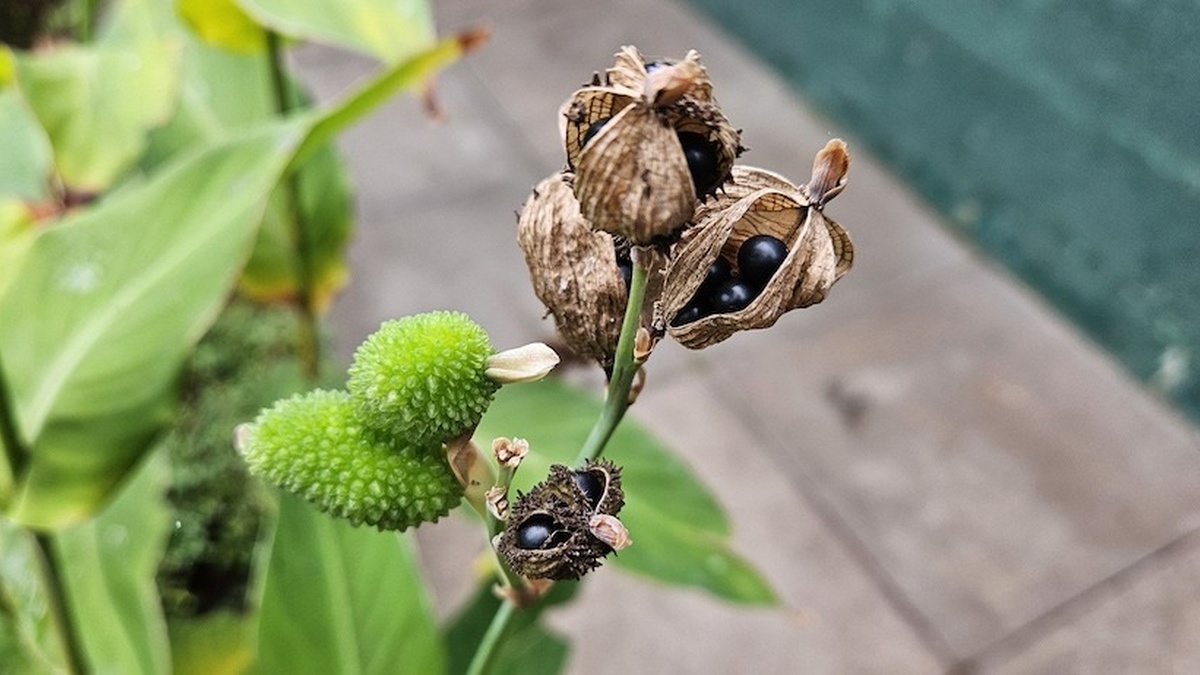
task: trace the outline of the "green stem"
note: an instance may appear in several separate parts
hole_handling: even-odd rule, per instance
[[[0,443],[3,447],[5,466],[9,476],[0,476],[0,496],[4,496],[6,490],[24,471],[29,455],[17,426],[17,412],[11,398],[2,360],[0,358]]]
[[[38,550],[38,555],[42,578],[51,616],[63,643],[68,674],[79,675],[89,672],[84,657],[84,652],[76,626],[73,621],[66,602],[66,588],[65,579],[55,551],[53,536],[45,533],[35,533],[34,537]]]
[[[588,460],[595,459],[601,454],[629,406],[629,393],[640,364],[633,359],[633,352],[637,331],[639,327],[648,269],[640,265],[634,264],[629,297],[614,360],[614,366],[607,390],[604,407],[576,459],[576,464],[581,465]]]
[[[583,445],[577,459],[578,465],[601,454],[629,406],[629,393],[640,364],[633,358],[634,346],[644,299],[648,268],[634,263],[630,292],[614,361],[614,365],[607,389],[604,408]],[[515,612],[515,605],[504,600],[495,615],[470,664],[467,675],[483,675],[490,668],[510,622]],[[496,559],[509,584],[520,583],[520,578],[509,570],[498,554]],[[489,517],[487,521],[490,540],[499,530],[500,523]]]
[[[467,670],[467,675],[482,675],[490,669],[498,652],[498,647],[507,631],[511,619],[515,613],[515,606],[509,602],[502,602],[487,630]]]
[[[290,229],[290,234],[297,285],[298,302],[301,314],[299,341],[299,358],[309,379],[314,381],[318,375],[321,357],[312,268],[313,246],[303,212],[300,206],[300,185],[297,170],[293,168],[282,181],[281,188]],[[277,113],[283,118],[298,107],[292,96],[286,74],[281,37],[273,31],[266,31],[267,48],[273,92]]]

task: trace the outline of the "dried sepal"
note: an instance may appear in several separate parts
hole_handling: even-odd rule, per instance
[[[804,191],[814,205],[820,208],[844,189],[850,161],[849,155],[846,150],[846,144],[840,139],[831,139],[814,159],[811,181],[804,187]]]
[[[659,319],[671,336],[686,347],[698,349],[720,342],[738,331],[770,327],[787,311],[821,302],[834,282],[850,269],[854,250],[844,229],[813,205],[805,192],[777,174],[747,167],[734,172],[735,180],[727,195],[704,207],[698,215],[698,222],[677,245],[674,259],[668,273]],[[761,234],[771,235],[786,245],[787,256],[752,301],[741,310],[708,314],[689,322],[679,321],[680,312],[693,301],[711,265],[720,257],[728,264],[735,278],[738,274],[738,250],[748,238]],[[844,186],[844,173],[835,184]]]
[[[512,503],[506,526],[494,545],[515,572],[532,579],[576,579],[600,565],[602,558],[615,550],[606,540],[621,544],[628,540],[628,535],[606,518],[615,516],[624,503],[619,469],[608,461],[588,462],[581,470],[574,471],[562,465],[552,465],[548,477]],[[597,537],[593,529],[597,527],[604,538]],[[597,515],[606,517],[595,521]]]

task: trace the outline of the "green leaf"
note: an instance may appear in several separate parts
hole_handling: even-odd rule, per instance
[[[747,603],[772,603],[777,600],[769,585],[748,563],[729,548],[729,522],[713,497],[691,472],[633,420],[627,417],[613,436],[604,455],[621,466],[626,503],[619,515],[635,544],[612,558],[613,564],[670,584],[700,588],[724,599]],[[475,436],[486,447],[495,436],[527,438],[532,449],[517,474],[514,486],[523,492],[545,477],[552,462],[570,465],[602,408],[599,401],[557,380],[502,388]]]
[[[52,167],[52,151],[48,138],[16,88],[0,88],[0,203],[12,197],[34,202],[44,198],[47,193]]]
[[[374,56],[387,63],[396,63],[432,46],[435,34],[432,13],[427,0],[340,0],[320,2],[308,0],[238,0],[243,8],[265,26],[282,34],[299,38],[328,42]]]
[[[147,182],[131,185],[39,232],[19,274],[0,301],[0,349],[22,436],[32,453],[8,515],[24,524],[57,529],[92,513],[140,456],[169,417],[174,400],[173,384],[188,350],[213,321],[248,253],[268,195],[288,164],[310,154],[395,91],[416,84],[461,53],[460,41],[451,38],[406,62],[385,70],[358,92],[323,112],[299,116],[239,135],[167,164]]]
[[[579,584],[574,581],[557,582],[547,595],[536,605],[518,611],[510,620],[506,633],[496,655],[491,672],[495,675],[549,675],[561,672],[566,663],[570,648],[568,642],[558,634],[545,628],[541,622],[542,614],[549,608],[571,601],[577,592]],[[501,603],[489,583],[478,586],[474,595],[458,612],[444,630],[446,644],[451,646],[447,674],[460,675],[466,672],[474,655],[475,647],[480,644]]]
[[[21,201],[0,199],[0,299],[4,296],[8,287],[18,274],[21,264],[37,235],[31,213]]]
[[[180,15],[196,34],[206,42],[234,52],[245,53],[259,53],[265,48],[265,34],[262,28],[238,6],[236,0],[175,0]]]
[[[176,675],[240,675],[249,671],[254,661],[253,635],[258,616],[227,611],[217,611],[190,618],[172,618],[167,621],[171,644],[172,672]]]
[[[162,500],[166,473],[163,458],[157,455],[150,458],[115,500],[96,518],[55,535],[60,568],[66,575],[67,601],[93,672],[153,675],[170,671],[169,642],[155,583],[157,566],[164,550],[168,524],[167,510]]]
[[[97,193],[111,186],[135,162],[145,147],[148,130],[165,122],[176,102],[179,79],[179,46],[160,36],[149,0],[124,0],[116,9],[113,28],[92,45],[69,45],[48,52],[18,55],[16,59],[17,84],[50,139],[58,172],[69,188]]]
[[[266,577],[259,633],[260,672],[293,675],[335,673],[438,673],[443,671],[445,658],[414,552],[409,536],[354,527],[341,520],[323,515],[299,498],[282,493],[275,540]]]
[[[0,518],[0,672],[39,675],[60,672],[65,659],[60,642],[47,607],[45,595],[40,583],[39,568],[39,552],[31,534],[7,519]]]

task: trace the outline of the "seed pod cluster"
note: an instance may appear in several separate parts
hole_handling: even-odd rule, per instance
[[[772,326],[784,312],[820,302],[853,262],[853,248],[843,227],[823,213],[827,203],[845,188],[849,159],[844,142],[835,139],[815,156],[811,181],[801,186],[771,171],[733,164],[745,148],[714,99],[712,83],[694,50],[681,60],[645,59],[635,47],[622,47],[613,66],[573,94],[562,108],[560,122],[568,167],[539,184],[519,215],[519,237],[537,294],[551,312],[566,343],[580,353],[611,365],[628,294],[626,246],[636,253],[653,250],[659,255],[649,267],[642,325],[654,341],[665,333],[691,349],[721,342],[737,331]]]
[[[512,506],[505,529],[500,536],[496,547],[514,571],[530,579],[576,579],[600,565],[601,560],[615,549],[594,534],[592,525],[598,516],[615,516],[624,505],[624,495],[620,483],[620,469],[607,460],[589,461],[582,469],[574,471],[563,465],[553,465],[547,478],[519,497]]]

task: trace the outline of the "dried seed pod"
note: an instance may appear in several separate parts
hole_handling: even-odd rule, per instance
[[[735,158],[742,150],[739,137],[712,98],[712,86],[696,52],[692,50],[682,61],[656,60],[648,64],[634,47],[623,47],[601,84],[581,88],[563,105],[561,123],[568,164],[579,175],[575,185],[584,215],[597,227],[642,244],[670,236],[689,222],[699,200],[715,192],[729,177]]]
[[[834,282],[848,271],[853,261],[853,248],[845,229],[822,213],[822,204],[813,204],[804,190],[771,172],[745,167],[734,172],[735,182],[725,195],[699,212],[698,221],[678,245],[666,279],[659,322],[667,324],[668,333],[686,347],[699,349],[724,340],[737,331],[770,327],[784,312],[821,302]],[[770,235],[783,242],[788,252],[781,265],[745,307],[722,313],[695,312],[696,298],[714,261],[721,258],[738,278],[738,253],[744,241],[756,235]],[[842,143],[830,141],[835,150],[817,157],[821,168],[813,182],[822,186],[844,186],[844,171],[849,162]],[[837,193],[826,189],[821,194],[825,200]]]
[[[509,517],[497,543],[497,548],[513,570],[531,579],[577,579],[600,564],[601,559],[613,551],[612,547],[592,533],[593,516],[615,516],[624,503],[619,469],[608,461],[588,462],[580,471],[574,471],[562,465],[553,465],[546,480],[536,485],[528,494],[520,495],[510,509]]]
[[[570,184],[571,174],[556,174],[538,184],[522,209],[518,222],[518,242],[524,253],[536,295],[554,316],[559,333],[570,348],[580,355],[595,359],[605,366],[610,365],[616,349],[629,292],[618,258],[630,265],[628,243],[605,232],[595,230],[583,216]],[[664,276],[665,260],[656,259],[647,286],[644,325],[651,324],[653,301],[660,295]]]

